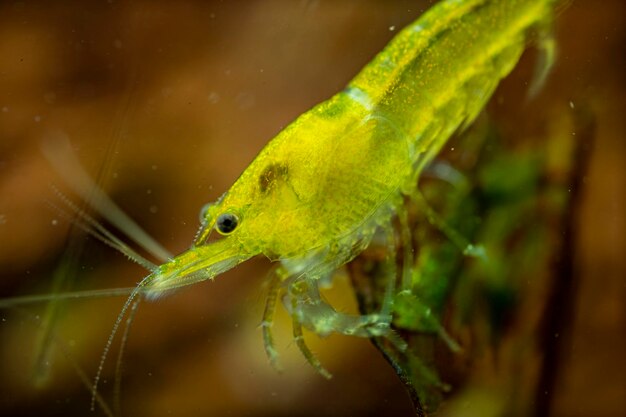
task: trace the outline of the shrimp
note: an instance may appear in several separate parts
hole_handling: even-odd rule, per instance
[[[127,312],[132,316],[139,298],[157,299],[178,288],[214,278],[254,256],[264,256],[275,262],[261,325],[265,350],[272,365],[279,366],[272,332],[273,316],[280,299],[292,318],[294,340],[308,362],[324,377],[332,376],[308,348],[303,337],[303,327],[321,336],[336,333],[366,338],[385,337],[402,350],[404,342],[392,331],[395,294],[410,291],[411,259],[405,255],[401,271],[397,270],[395,258],[400,239],[406,255],[410,237],[403,208],[404,200],[419,195],[416,180],[453,134],[467,128],[483,109],[502,78],[512,71],[529,42],[534,39],[544,52],[530,94],[542,86],[555,56],[551,33],[552,19],[557,0],[443,0],[403,30],[340,92],[300,116],[269,142],[228,191],[214,203],[207,204],[201,212],[201,226],[190,249],[158,266],[143,262],[149,274],[135,287],[120,312],[106,345],[92,390],[95,400],[101,371],[114,337]],[[320,284],[330,281],[335,273],[361,253],[379,236],[386,243],[385,297],[377,314],[355,315],[340,312],[322,298]],[[402,230],[396,234],[393,223],[397,218]],[[472,248],[465,244],[465,252],[472,253]]]
[[[402,211],[403,198],[415,196],[418,176],[452,135],[470,125],[484,107],[502,78],[512,70],[535,33],[546,58],[535,79],[536,87],[542,83],[554,58],[554,44],[551,40],[550,29],[556,0],[446,0],[439,3],[403,30],[340,92],[300,116],[269,142],[228,191],[215,202],[206,205],[201,214],[201,227],[190,249],[155,268],[133,291],[118,318],[102,358],[103,363],[116,330],[128,309],[141,293],[153,300],[177,288],[212,279],[254,256],[262,255],[279,264],[273,273],[262,324],[265,349],[271,363],[278,364],[271,331],[276,304],[280,297],[292,318],[294,339],[306,359],[321,375],[330,378],[330,374],[308,348],[303,338],[303,327],[321,336],[333,333],[363,337],[386,337],[402,349],[402,342],[391,329],[396,281],[395,255],[397,244],[391,221]],[[366,249],[377,233],[383,234],[387,249],[386,296],[378,314],[351,315],[337,311],[320,295],[320,284]],[[399,290],[410,291],[408,279],[403,279]],[[411,262],[405,262],[402,276],[407,278]]]

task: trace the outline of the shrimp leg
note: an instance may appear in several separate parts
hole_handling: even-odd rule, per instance
[[[278,361],[278,354],[275,348],[273,335],[271,330],[274,320],[277,299],[279,294],[281,273],[275,268],[270,273],[269,288],[263,315],[263,319],[261,324],[265,351],[272,367],[278,371],[281,371],[282,369]]]
[[[391,312],[392,314],[395,295],[394,291],[396,287],[397,274],[396,255],[396,237],[392,225],[388,224],[384,229],[386,231],[387,249],[387,254],[385,259],[386,269],[384,276],[385,291],[383,301],[380,312],[381,317],[386,318],[388,322],[391,322]]]
[[[304,325],[309,329],[318,334],[324,336],[334,332],[350,336],[354,336],[366,338],[383,337],[389,340],[395,347],[401,351],[406,350],[406,343],[390,328],[391,316],[382,314],[352,315],[336,311],[331,305],[320,299],[313,302],[302,303],[298,305],[296,300],[294,308],[297,312],[304,320],[299,321],[300,325]]]
[[[397,271],[395,255],[396,249],[395,235],[392,227],[386,227],[387,255],[385,262],[384,285],[384,295],[379,313],[364,315],[352,315],[336,311],[331,305],[324,301],[319,291],[319,278],[306,278],[290,283],[291,314],[298,322],[319,335],[324,336],[334,332],[341,334],[368,338],[381,336],[389,339],[398,349],[402,350],[406,349],[406,343],[390,329],[392,316],[397,277]]]
[[[448,224],[436,211],[432,209],[420,191],[416,190],[417,191],[410,196],[413,202],[424,211],[429,222],[443,233],[464,255],[481,259],[486,260],[487,256],[484,247],[481,245],[474,245],[465,237],[455,229]]]
[[[456,352],[460,351],[461,349],[457,342],[450,336],[442,325],[432,314],[431,308],[422,301],[412,292],[411,285],[412,261],[412,250],[411,246],[407,246],[407,241],[411,244],[410,240],[411,236],[408,224],[408,218],[405,207],[401,207],[398,211],[398,217],[400,225],[400,236],[403,242],[404,248],[404,257],[410,257],[408,263],[405,258],[403,265],[402,289],[398,294],[398,300],[402,303],[410,303],[415,311],[421,311],[421,315],[426,321],[424,330],[429,331],[435,331],[438,336],[444,341],[451,351]],[[485,256],[482,246],[475,247],[464,237],[459,232],[452,228],[428,205],[423,196],[418,190],[412,197],[413,201],[424,209],[428,218],[429,222],[439,229],[457,246],[462,250],[465,255],[481,257]],[[392,250],[395,254],[395,248],[390,246],[389,250]],[[470,248],[476,252],[469,252]]]
[[[338,312],[331,306],[321,299],[317,285],[317,281],[313,281],[311,286],[305,281],[300,281],[294,285],[290,294],[293,332],[294,339],[299,349],[309,364],[315,368],[317,372],[329,380],[332,376],[310,350],[304,340],[302,329],[303,324],[309,329],[322,336],[335,332],[347,335],[371,338],[376,337],[385,337],[400,350],[406,350],[406,343],[390,329],[390,318],[379,314],[363,315],[357,316]]]
[[[332,374],[322,366],[321,362],[315,356],[308,347],[304,339],[302,328],[302,324],[298,316],[298,298],[295,294],[290,294],[291,302],[293,337],[295,342],[301,352],[309,364],[321,375],[327,379],[332,379]],[[300,290],[298,283],[295,285],[290,286],[290,290]]]
[[[403,249],[403,263],[400,292],[411,291],[412,283],[412,270],[414,250],[413,247],[412,236],[410,228],[408,212],[406,205],[401,205],[398,209],[398,217],[400,232],[400,236]]]

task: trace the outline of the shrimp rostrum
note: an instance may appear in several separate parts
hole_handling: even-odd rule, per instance
[[[273,275],[262,325],[266,350],[273,364],[277,357],[271,334],[272,315],[280,295],[293,320],[293,333],[297,344],[309,362],[323,375],[330,376],[307,348],[302,337],[302,327],[321,335],[336,333],[366,337],[386,337],[398,344],[403,343],[391,330],[394,294],[400,290],[410,290],[408,283],[396,277],[407,273],[395,269],[396,235],[392,222],[402,209],[405,199],[415,194],[419,174],[452,135],[468,126],[483,108],[501,79],[513,69],[530,40],[536,40],[546,56],[535,81],[541,82],[554,56],[549,35],[555,0],[449,0],[441,2],[399,33],[384,50],[355,77],[344,90],[303,114],[270,141],[227,192],[216,202],[206,206],[201,214],[202,225],[191,248],[158,267],[140,283],[127,305],[141,292],[155,298],[171,290],[215,277],[254,256],[263,255],[279,264]],[[368,247],[377,232],[386,242],[388,263],[387,292],[379,313],[359,316],[337,311],[320,296],[319,284]],[[413,263],[404,261],[405,269]]]

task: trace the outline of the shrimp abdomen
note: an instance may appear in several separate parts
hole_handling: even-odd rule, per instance
[[[437,152],[454,131],[471,123],[489,99],[501,79],[511,71],[521,56],[532,28],[545,25],[551,18],[554,0],[447,0],[434,7],[421,18],[406,28],[368,65],[350,83],[348,88],[363,92],[375,106],[374,112],[390,120],[410,138],[415,170],[419,171]]]

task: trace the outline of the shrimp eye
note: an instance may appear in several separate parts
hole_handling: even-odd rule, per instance
[[[227,235],[233,232],[236,228],[238,226],[239,220],[237,216],[231,213],[225,213],[220,215],[217,219],[216,224],[216,228],[219,233],[223,235]]]

